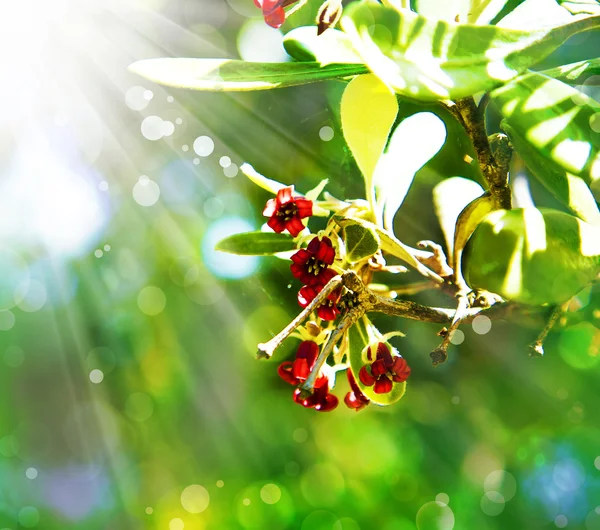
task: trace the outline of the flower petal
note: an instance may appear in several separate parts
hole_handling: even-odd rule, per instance
[[[393,382],[386,376],[384,375],[379,377],[375,383],[374,388],[374,392],[378,394],[385,394],[391,391],[393,387]]]
[[[376,379],[369,371],[367,365],[365,365],[360,369],[359,374],[359,378],[362,383],[363,384],[367,386],[373,386],[375,383]]]
[[[286,226],[286,225],[280,218],[275,215],[273,215],[267,222],[267,224],[274,232],[279,233],[283,232],[285,230]]]
[[[295,385],[299,383],[293,375],[292,372],[293,363],[291,361],[287,361],[278,366],[278,375],[285,381],[290,384]]]
[[[286,222],[284,226],[293,237],[296,237],[305,227],[299,217],[295,216],[290,219],[290,220]]]

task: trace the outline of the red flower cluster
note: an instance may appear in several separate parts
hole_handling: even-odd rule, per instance
[[[298,385],[306,381],[314,365],[319,352],[319,347],[314,341],[303,341],[299,346],[296,354],[296,358],[293,362],[287,361],[281,364],[278,369],[278,374],[287,382],[293,385]],[[301,397],[302,393],[300,389],[295,389],[293,397],[295,402],[307,408],[313,408],[318,411],[326,412],[335,409],[338,404],[338,398],[334,395],[329,393],[330,381],[326,375],[321,375],[316,381],[313,394],[305,398]]]
[[[406,361],[401,356],[393,356],[386,344],[380,342],[377,347],[376,360],[369,365],[363,366],[359,372],[360,381],[367,386],[374,386],[374,392],[380,394],[388,393],[392,390],[394,382],[403,382],[407,380],[410,375],[411,370]]]
[[[294,190],[293,186],[283,188],[278,191],[275,198],[268,201],[263,211],[263,215],[270,218],[266,224],[276,232],[280,233],[287,229],[290,234],[295,238],[305,227],[301,220],[311,216],[313,204],[310,200],[300,197],[293,197]]]
[[[284,0],[254,0],[255,6],[262,9],[264,20],[268,25],[274,28],[278,28],[285,22],[285,12],[283,8]]]
[[[328,321],[334,321],[340,313],[340,311],[337,304],[338,304],[341,294],[341,288],[336,289],[338,290],[333,291],[321,305],[317,309],[317,316],[323,320]],[[303,308],[307,307],[311,302],[324,287],[319,285],[315,286],[305,285],[300,290],[298,294],[298,303]]]

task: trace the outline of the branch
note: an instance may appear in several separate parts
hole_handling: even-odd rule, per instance
[[[490,145],[487,134],[485,125],[484,114],[477,106],[472,97],[456,101],[456,107],[462,118],[462,123],[467,133],[471,139],[475,150],[477,154],[479,164],[487,183],[490,191],[496,200],[500,208],[510,209],[512,205],[511,196],[511,192],[508,181],[508,171],[504,164],[500,165],[495,158]]]

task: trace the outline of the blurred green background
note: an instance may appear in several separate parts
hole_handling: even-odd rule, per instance
[[[559,528],[600,530],[600,329],[600,288],[582,293],[548,340],[544,359],[530,359],[525,350],[543,324],[543,314],[518,322],[494,321],[490,329],[463,325],[464,342],[452,346],[448,363],[434,370],[427,354],[439,343],[438,326],[375,316],[383,331],[400,330],[407,336],[394,342],[413,368],[406,395],[396,406],[352,412],[342,405],[329,414],[304,409],[291,402],[292,389],[276,375],[277,364],[290,357],[298,341],[290,339],[271,361],[255,361],[256,345],[280,330],[299,310],[288,262],[274,258],[243,258],[214,252],[214,243],[226,235],[262,226],[261,210],[269,195],[246,180],[237,168],[245,160],[266,175],[306,191],[327,177],[330,191],[340,198],[362,197],[361,177],[343,142],[337,109],[344,84],[335,82],[269,92],[232,95],[167,90],[126,72],[134,60],[162,56],[239,57],[250,60],[285,60],[280,31],[267,28],[251,0],[24,1],[9,5],[0,22],[0,60],[8,76],[0,91],[0,395],[0,529],[163,530],[219,529],[384,530],[518,529]],[[461,131],[449,130],[448,144],[419,175],[395,223],[399,237],[412,246],[421,239],[444,241],[431,207],[431,189],[441,178],[457,175],[479,178],[463,160],[468,148]],[[560,54],[574,60],[599,47],[597,35],[581,35],[565,44]],[[311,0],[307,9],[292,17],[287,27],[311,23],[319,3]],[[415,298],[421,302],[451,306],[453,302],[434,293]],[[535,182],[531,182],[533,199],[558,207]],[[335,391],[342,401],[348,385],[341,379]],[[403,116],[418,108],[401,105]]]

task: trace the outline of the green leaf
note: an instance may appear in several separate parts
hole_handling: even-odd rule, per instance
[[[334,217],[335,222],[343,228],[350,224],[359,224],[363,227],[371,230],[378,236],[381,250],[409,264],[423,275],[443,284],[443,279],[423,265],[415,256],[418,251],[404,244],[397,239],[389,232],[366,220],[355,218],[350,219],[341,217]]]
[[[379,238],[376,233],[372,228],[363,226],[358,223],[349,222],[344,225],[346,253],[346,259],[351,263],[355,263],[365,259],[376,253],[379,249]]]
[[[328,183],[330,179],[324,179],[320,181],[320,182],[316,187],[308,191],[305,195],[306,198],[312,201],[316,201]]]
[[[442,181],[433,188],[433,204],[443,233],[445,238],[449,260],[453,260],[455,228],[459,215],[467,205],[485,193],[483,189],[477,182],[461,177],[451,177]],[[454,268],[453,263],[448,264]]]
[[[472,288],[480,288],[497,293],[509,300],[532,305],[559,304],[569,300],[594,279],[600,272],[600,226],[591,225],[573,216],[553,210],[525,208],[509,210],[498,210],[488,215],[479,225],[470,239],[463,269],[466,280]]]
[[[348,333],[348,345],[350,368],[359,387],[362,393],[374,403],[383,406],[393,404],[402,398],[405,393],[407,383],[394,383],[391,392],[384,394],[376,394],[373,387],[366,386],[360,381],[359,374],[361,368],[369,362],[368,356],[369,345],[379,342],[387,342],[381,334],[366,317],[364,317],[351,327]],[[395,354],[396,350],[390,346],[390,348]]]
[[[563,204],[568,207],[573,214],[587,222],[594,224],[600,224],[600,212],[590,189],[582,178],[571,174],[562,168],[553,161],[540,155],[538,151],[528,143],[506,123],[502,122],[501,127],[508,135],[513,147],[525,163],[530,172]]]
[[[247,177],[250,180],[255,184],[265,190],[275,194],[282,188],[286,187],[286,185],[277,181],[268,178],[257,172],[251,165],[247,163],[243,163],[240,167],[240,169]]]
[[[538,72],[572,85],[584,84],[590,86],[596,86],[600,85],[600,59],[597,58],[568,64],[545,70]]]
[[[224,239],[217,243],[215,249],[221,251],[241,255],[270,255],[295,249],[296,245],[293,239],[290,235],[280,233],[255,231],[245,233],[235,234]]]
[[[283,40],[283,44],[286,51],[290,56],[299,61],[305,62],[312,61],[325,65],[335,63],[355,63],[362,64],[362,60],[360,56],[354,49],[350,40],[345,33],[335,29],[329,29],[321,35],[317,35],[317,26],[304,26],[295,29],[286,34]],[[363,65],[364,73],[368,73],[368,68]]]
[[[271,63],[249,62],[239,60],[182,58],[161,58],[138,61],[129,67],[130,71],[157,83],[169,86],[205,91],[248,91],[272,89],[352,76],[365,73],[367,68],[359,64],[333,64],[322,66],[316,62],[292,63]]]
[[[491,97],[499,109],[510,129],[543,157],[550,159],[559,167],[566,171],[582,178],[589,185],[600,178],[600,104],[566,84],[538,73],[530,73],[514,80],[502,87],[491,92]]]
[[[351,3],[345,10],[341,22],[343,28],[370,69],[397,92],[411,98],[426,101],[463,98],[481,91],[486,91],[511,79],[549,54],[569,37],[577,33],[597,27],[600,23],[600,17],[588,17],[559,27],[525,31],[506,29],[488,25],[482,26],[455,24],[427,19],[407,10],[400,10],[365,1]]]
[[[341,120],[344,137],[365,179],[366,197],[370,204],[374,205],[373,188],[373,176],[375,168],[386,144],[389,133],[398,112],[398,103],[395,95],[374,75],[363,75],[355,78],[349,83],[344,91],[341,102]]]
[[[429,112],[421,112],[412,115],[402,120],[392,133],[387,149],[378,161],[373,178],[376,192],[378,211],[382,213],[383,224],[386,229],[393,232],[393,220],[396,213],[402,204],[408,192],[416,174],[443,146],[446,138],[446,129],[443,121],[436,114]]]

